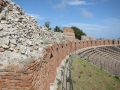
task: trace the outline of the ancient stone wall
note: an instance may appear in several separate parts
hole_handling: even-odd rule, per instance
[[[10,64],[5,68],[1,70],[0,71],[0,90],[50,90],[50,85],[52,85],[54,81],[55,80],[57,67],[59,67],[62,61],[65,57],[71,53],[80,49],[89,47],[93,46],[110,45],[116,45],[120,44],[120,42],[117,40],[112,40],[114,41],[108,40],[102,40],[100,41],[83,41],[71,42],[64,44],[55,44],[51,46],[47,47],[47,48],[43,53],[43,57],[39,57],[39,59],[38,60],[34,60],[34,59],[30,61],[30,63],[24,65],[24,67],[20,68],[19,65],[12,65],[12,63]],[[0,64],[1,67],[3,65],[1,64]],[[110,43],[111,42],[113,43]]]
[[[87,36],[83,35],[85,36],[81,36],[81,40],[94,40],[96,39],[92,36]]]
[[[65,42],[65,38],[63,33],[54,32],[53,30],[49,30],[45,27],[43,27],[39,26],[37,22],[33,17],[26,15],[24,11],[20,8],[20,6],[10,0],[0,0],[0,51],[4,53],[0,53],[0,63],[4,64],[3,65],[0,69],[6,67],[8,62],[9,63],[11,62],[15,64],[22,65],[19,67],[23,67],[23,65],[29,63],[30,59],[34,58],[36,60],[41,56],[43,55],[39,54],[44,51],[45,47],[52,44],[57,43]],[[3,4],[4,2],[4,6]]]

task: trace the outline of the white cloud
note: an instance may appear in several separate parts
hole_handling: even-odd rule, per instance
[[[110,27],[106,26],[98,25],[94,24],[90,24],[78,23],[70,23],[62,26],[70,26],[68,27],[73,26],[75,26],[83,30],[88,31],[102,31],[108,29]]]
[[[101,20],[106,23],[113,24],[115,24],[120,25],[120,19],[112,18],[108,18],[104,20]]]
[[[67,2],[69,0],[61,0],[60,4],[58,4],[52,7],[55,8],[63,10],[66,8]]]
[[[93,16],[94,15],[90,12],[84,9],[81,9],[81,11],[80,15],[83,17],[88,18],[92,18]]]
[[[41,16],[37,14],[33,14],[27,13],[27,15],[28,15],[35,18],[36,19],[43,20],[44,18],[45,17],[41,17]]]
[[[83,1],[79,0],[60,0],[62,1],[58,4],[53,6],[53,8],[55,8],[63,10],[65,9],[67,5],[73,5],[71,6],[76,5],[90,5],[95,3],[87,3],[86,1],[82,0]]]
[[[102,20],[103,23],[107,25],[112,29],[115,31],[119,31],[119,32],[120,35],[120,30],[119,30],[120,28],[120,19],[114,18],[108,18],[104,20]]]
[[[70,5],[86,5],[95,4],[93,3],[86,3],[86,1],[76,0],[72,0],[67,3]]]

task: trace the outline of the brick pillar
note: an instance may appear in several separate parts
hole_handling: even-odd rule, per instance
[[[105,40],[105,45],[108,45],[109,44],[108,40]]]
[[[81,49],[84,48],[84,44],[82,40],[81,43]]]
[[[69,45],[70,47],[70,54],[72,51],[72,43],[71,41]]]
[[[91,47],[91,40],[89,40],[88,43],[87,47]]]
[[[113,44],[118,44],[118,40],[113,40]]]
[[[98,40],[95,40],[95,46],[99,45],[98,44]]]
[[[92,40],[92,46],[95,46],[95,42],[96,41]]]
[[[80,49],[79,48],[79,42],[76,42],[76,50]]]
[[[118,40],[119,42],[120,45],[120,40]]]
[[[112,45],[112,40],[109,40],[109,45]]]

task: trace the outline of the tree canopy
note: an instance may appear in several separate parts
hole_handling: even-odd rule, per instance
[[[49,21],[47,21],[43,24],[46,24],[44,26],[48,28],[48,30],[51,30],[50,26],[51,22]]]
[[[77,39],[81,40],[81,36],[84,35],[86,35],[82,30],[75,26],[70,27],[74,30],[75,36]]]
[[[54,32],[63,32],[61,28],[58,26],[57,25],[54,29]]]

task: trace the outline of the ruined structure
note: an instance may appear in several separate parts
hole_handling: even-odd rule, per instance
[[[87,36],[83,35],[85,36],[81,36],[81,40],[94,40],[96,39],[92,36]]]
[[[46,46],[56,43],[66,42],[64,38],[65,38],[64,34],[62,33],[55,32],[51,30],[47,31],[49,30],[45,27],[42,27],[38,25],[37,21],[32,17],[25,14],[24,12],[20,7],[20,6],[9,0],[4,0],[4,2],[1,0],[0,1],[0,11],[1,9],[0,18],[0,63],[4,65],[0,67],[1,68],[7,67],[8,63],[12,62],[12,64],[17,64],[21,65],[22,68],[23,64],[27,63],[32,59],[34,58],[35,60],[39,58],[39,57],[43,55],[41,54],[44,50]],[[5,5],[2,4],[4,3]]]
[[[66,40],[75,40],[75,34],[73,29],[68,27],[64,27],[63,32],[65,34]]]
[[[67,40],[71,39],[73,40],[75,39],[73,30],[69,29],[65,29],[67,33],[64,34],[68,35],[65,40],[65,35],[61,33],[56,33],[52,31],[48,31],[47,27],[42,27],[38,25],[36,20],[34,18],[27,15],[24,12],[19,6],[10,0],[3,0],[5,1],[1,3],[0,4],[0,90],[50,90],[50,86],[51,87],[55,90],[58,88],[54,88],[55,83],[54,83],[56,79],[57,69],[60,65],[63,60],[64,59],[70,54],[80,49],[81,49],[94,46],[111,45],[119,45],[120,41],[118,40],[112,40],[114,41],[108,40],[104,40],[98,41],[100,40],[94,41],[89,40],[87,41],[77,41],[69,42],[65,43],[67,38]],[[62,42],[63,44],[60,43]]]

